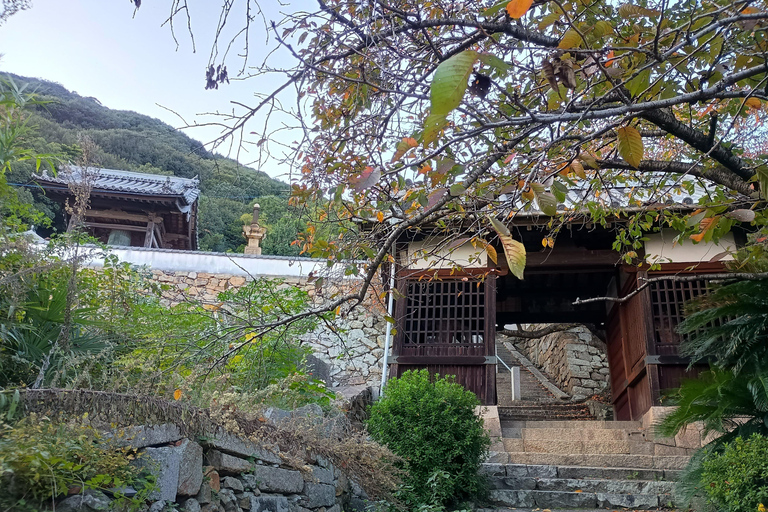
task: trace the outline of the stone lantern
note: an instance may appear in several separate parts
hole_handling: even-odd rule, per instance
[[[248,241],[244,251],[244,254],[261,255],[262,251],[260,243],[266,234],[266,228],[260,226],[259,222],[260,206],[257,202],[253,210],[252,224],[243,226],[243,232]]]

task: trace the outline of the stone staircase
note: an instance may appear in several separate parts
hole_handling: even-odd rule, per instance
[[[560,396],[564,396],[544,373],[537,369],[528,361],[517,357],[502,343],[497,343],[496,350],[497,357],[505,362],[510,367],[516,366],[520,368],[520,375],[521,399],[513,402],[510,383],[511,375],[501,364],[496,380],[499,417],[503,420],[595,420],[594,416],[590,412],[588,406],[582,403],[569,403],[557,398],[551,390],[559,392]]]
[[[502,442],[507,460],[496,457],[496,463],[484,465],[482,471],[488,476],[491,488],[490,501],[497,507],[518,509],[576,509],[631,508],[637,510],[652,510],[674,507],[672,493],[675,477],[686,464],[693,449],[675,446],[675,442],[655,442],[651,432],[643,428],[641,422],[586,421],[582,420],[555,421],[501,420]]]

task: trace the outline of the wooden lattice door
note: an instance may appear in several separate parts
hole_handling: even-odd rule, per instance
[[[397,304],[397,333],[393,347],[393,375],[399,377],[407,370],[426,368],[432,373],[443,375],[455,375],[458,382],[476,394],[484,405],[494,405],[496,400],[495,379],[495,276],[491,275],[481,278],[464,275],[438,279],[405,277],[399,280],[398,289],[402,295]]]

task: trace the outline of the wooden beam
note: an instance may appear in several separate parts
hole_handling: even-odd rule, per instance
[[[131,231],[145,232],[147,228],[144,226],[129,225],[121,224],[105,223],[87,221],[84,223],[86,227],[91,227],[109,229],[113,229]]]
[[[96,217],[104,219],[119,220],[123,220],[146,223],[152,218],[147,214],[140,214],[130,213],[118,210],[99,210],[91,209],[86,212],[86,217]]]
[[[150,221],[149,220],[146,227],[146,231],[144,243],[143,247],[152,247],[152,242],[154,231],[154,222]]]

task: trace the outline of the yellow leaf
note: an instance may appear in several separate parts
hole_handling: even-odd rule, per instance
[[[513,275],[522,281],[524,278],[524,271],[526,264],[526,250],[522,243],[512,239],[509,229],[501,222],[492,216],[488,217],[494,229],[497,233],[502,243],[509,268]]]
[[[182,398],[182,393],[181,389],[177,389],[174,391],[174,395],[173,395],[175,400],[180,400],[181,396]]]
[[[586,174],[583,165],[580,161],[576,160],[574,160],[571,164],[571,169],[575,175],[582,179],[586,179]]]
[[[543,247],[547,247],[548,243],[547,239],[546,237],[542,239],[542,245]]]
[[[512,0],[507,4],[506,9],[507,12],[511,18],[518,19],[522,17],[531,7],[533,3],[533,0]]]
[[[569,49],[581,47],[582,39],[578,32],[572,29],[568,29],[562,38],[558,46],[559,49]]]
[[[750,97],[745,100],[745,104],[748,108],[755,109],[760,109],[762,105],[762,103],[759,99],[754,97]]]
[[[383,222],[384,218],[384,213],[381,211],[380,210],[377,214],[377,219],[379,222]]]
[[[635,168],[639,167],[643,157],[644,150],[642,138],[639,132],[633,126],[625,126],[617,130],[618,138],[618,147],[619,153],[626,162]]]
[[[493,246],[489,244],[486,244],[485,247],[486,252],[493,263],[497,265],[498,263],[498,256],[497,252]]]

